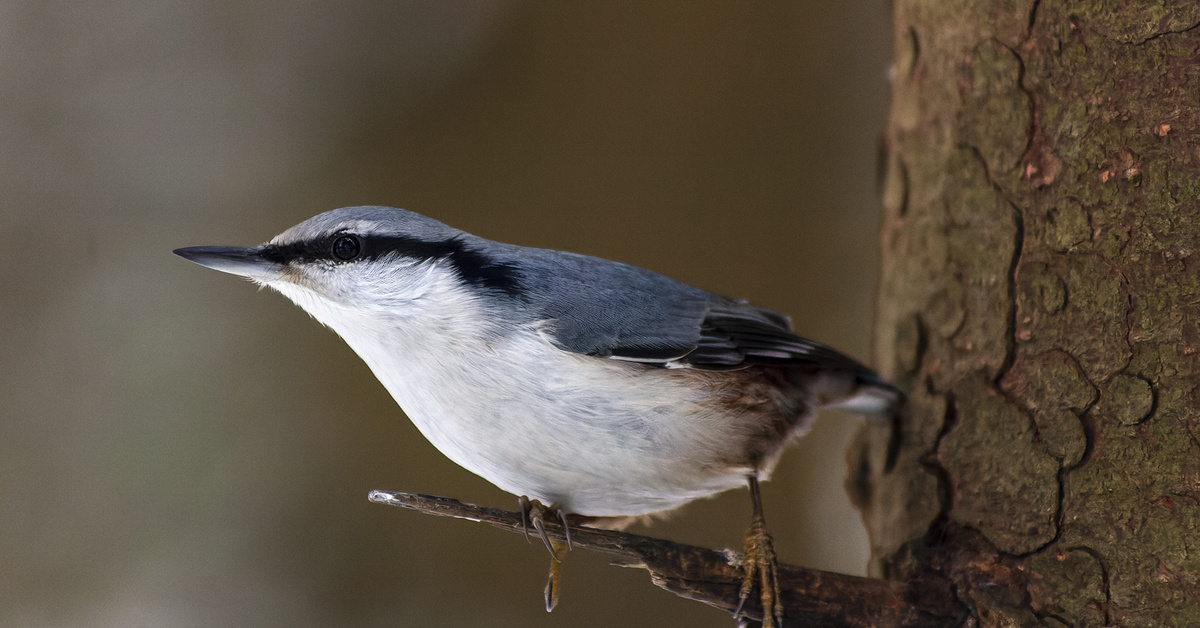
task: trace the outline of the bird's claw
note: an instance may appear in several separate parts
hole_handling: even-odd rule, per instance
[[[554,545],[549,538],[546,532],[543,517],[538,516],[534,513],[530,513],[536,515],[531,517],[533,525],[550,554],[555,561],[561,561],[555,549]]]
[[[522,495],[518,497],[519,512],[521,519],[522,530],[527,543],[531,542],[529,537],[530,513],[532,506],[528,496]]]
[[[570,526],[567,519],[566,513],[561,509],[556,509],[555,511],[558,520],[563,529],[566,543],[567,550],[569,551],[573,550],[573,544],[571,534]]]

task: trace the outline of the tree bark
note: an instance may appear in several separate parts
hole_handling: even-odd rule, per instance
[[[940,573],[981,626],[1200,626],[1200,282],[1197,278],[1200,238],[1200,4],[1193,1],[1112,3],[1051,0],[896,0],[894,81],[884,174],[883,270],[876,334],[877,365],[910,391],[910,401],[896,431],[867,426],[851,452],[850,488],[872,535],[874,575],[903,580]]]

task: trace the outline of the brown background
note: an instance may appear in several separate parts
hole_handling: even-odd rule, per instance
[[[403,205],[491,239],[577,251],[643,265],[706,288],[790,312],[801,332],[866,359],[876,261],[875,152],[886,105],[887,12],[884,1],[602,3],[436,2],[130,2],[0,2],[0,326],[0,626],[301,626],[488,625],[492,626],[733,625],[728,616],[649,587],[644,573],[607,567],[603,558],[576,551],[565,565],[563,603],[551,616],[540,609],[546,552],[515,537],[464,522],[435,520],[365,502],[370,488],[413,490],[508,507],[514,499],[448,462],[422,439],[352,351],[282,298],[171,256],[180,245],[256,243],[311,215],[345,204]],[[785,457],[765,495],[782,560],[855,574],[866,569],[865,534],[841,487],[844,449],[858,420],[829,412],[812,436]],[[748,518],[748,498],[742,490],[688,508],[650,533],[717,547],[737,545]]]

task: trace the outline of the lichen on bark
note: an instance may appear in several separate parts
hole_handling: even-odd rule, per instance
[[[911,392],[907,408],[895,431],[868,425],[851,452],[851,493],[864,515],[873,543],[873,573],[900,578],[933,571],[948,575],[980,625],[1119,626],[1200,626],[1200,272],[1195,254],[1200,238],[1200,6],[1193,2],[944,1],[896,0],[895,63],[884,182],[883,270],[876,335],[876,362]]]

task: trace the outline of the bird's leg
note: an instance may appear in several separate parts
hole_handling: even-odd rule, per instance
[[[554,549],[561,553],[568,548],[567,544],[562,541],[550,541],[552,545],[551,552],[551,561],[548,579],[544,592],[545,603],[547,612],[551,612],[557,604],[559,595],[559,580],[562,561],[558,559]]]
[[[547,612],[551,612],[557,603],[559,594],[559,580],[562,561],[560,557],[572,548],[571,533],[565,512],[556,507],[547,507],[536,500],[531,500],[521,495],[518,500],[522,521],[522,525],[527,541],[529,540],[528,528],[531,523],[552,556],[548,580],[544,593]],[[545,523],[550,512],[554,512],[554,517],[563,529],[565,541],[551,540],[546,532]]]
[[[766,528],[757,477],[753,476],[747,477],[753,506],[753,516],[744,541],[744,578],[739,597],[739,603],[734,615],[740,619],[744,605],[757,584],[763,611],[762,628],[782,628],[783,609],[778,581],[778,567],[771,537]]]

